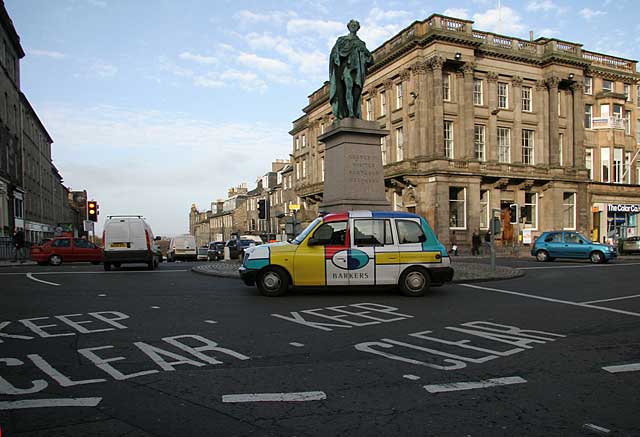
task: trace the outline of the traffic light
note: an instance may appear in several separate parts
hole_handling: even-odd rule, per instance
[[[259,219],[265,219],[267,218],[266,201],[265,199],[260,199],[258,202],[258,215]]]
[[[510,223],[513,224],[517,224],[519,221],[519,209],[518,204],[510,204],[509,208],[510,214]]]
[[[87,205],[87,212],[88,220],[95,222],[99,221],[98,220],[98,209],[99,207],[96,201],[89,201]]]

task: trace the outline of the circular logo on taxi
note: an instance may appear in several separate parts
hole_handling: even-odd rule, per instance
[[[356,249],[350,249],[337,252],[333,255],[332,259],[332,263],[337,267],[341,269],[348,270],[356,270],[361,268],[367,265],[369,261],[369,257],[367,253]]]

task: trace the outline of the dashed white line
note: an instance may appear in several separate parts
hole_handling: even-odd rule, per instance
[[[609,429],[592,424],[588,423],[589,424],[584,424],[583,427],[591,430],[603,433],[609,433],[610,431]]]
[[[98,297],[106,297],[107,295],[103,293],[102,294],[98,294]]]
[[[206,320],[203,322],[207,323],[212,324],[216,324],[219,322],[212,320]]]
[[[513,295],[535,299],[551,302],[580,307],[594,309],[628,315],[638,317],[640,317],[640,313],[636,313],[628,311],[594,305],[562,300],[513,291],[480,286],[469,284],[459,284],[464,287],[476,289],[496,292]]]
[[[636,371],[640,371],[640,363],[630,363],[632,364],[620,365],[602,367],[602,369],[608,372],[613,373],[631,372]]]
[[[421,379],[420,377],[415,375],[409,374],[405,375],[403,375],[403,378],[415,381]]]
[[[152,309],[158,309],[161,307],[157,306],[151,306]]]
[[[36,399],[30,400],[8,401],[0,402],[0,410],[10,410],[36,408],[59,407],[92,407],[96,406],[101,402],[102,398],[98,397],[94,397],[90,398],[78,398],[56,399]]]
[[[326,399],[326,394],[322,391],[311,391],[307,392],[279,393],[258,393],[222,395],[222,402],[227,403],[260,402],[300,402],[322,400]]]
[[[28,273],[27,272],[26,277],[34,281],[42,283],[53,286],[60,286],[60,284],[52,282],[42,280],[34,277],[32,273]]]
[[[511,377],[495,378],[472,382],[463,382],[439,384],[427,385],[423,387],[430,393],[436,393],[456,391],[469,390],[474,389],[508,385],[526,383],[526,380],[518,376]]]
[[[298,347],[304,347],[304,344],[296,342],[291,342],[289,343],[291,346]]]
[[[594,301],[582,302],[582,304],[589,304],[602,302],[606,302],[620,300],[628,299],[633,298],[640,297],[640,293],[635,295],[625,296],[607,299],[595,300]]]

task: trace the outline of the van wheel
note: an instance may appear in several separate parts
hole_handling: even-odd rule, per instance
[[[537,261],[542,262],[550,261],[549,253],[544,250],[540,250],[536,253],[536,257]]]
[[[271,267],[267,267],[258,274],[257,281],[257,286],[261,294],[268,297],[276,297],[284,295],[287,292],[289,284],[289,279],[288,275],[284,269],[273,266]]]
[[[49,264],[53,266],[59,266],[62,264],[63,260],[61,256],[57,255],[51,255],[49,258]]]
[[[405,296],[416,297],[424,296],[429,289],[430,283],[430,279],[428,274],[424,269],[416,267],[410,267],[404,271],[400,278],[399,285],[400,290]]]
[[[105,262],[104,265],[104,270],[106,271],[110,271],[111,269],[111,263]]]
[[[603,255],[602,252],[598,251],[595,251],[590,254],[590,258],[591,262],[595,264],[604,263],[605,260]]]

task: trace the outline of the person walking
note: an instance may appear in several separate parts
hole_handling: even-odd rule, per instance
[[[471,249],[472,256],[479,256],[480,254],[480,250],[481,240],[480,235],[478,230],[477,229],[473,231],[472,238],[472,251]]]
[[[14,262],[17,262],[19,257],[20,257],[21,262],[25,262],[22,256],[22,251],[24,247],[25,240],[24,239],[24,235],[23,230],[17,229],[13,236],[13,245],[15,249],[14,258]]]

